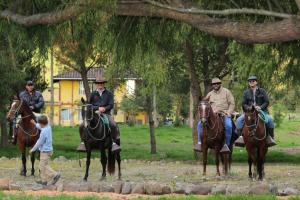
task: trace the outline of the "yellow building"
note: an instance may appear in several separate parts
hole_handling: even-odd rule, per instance
[[[81,115],[80,100],[82,97],[85,98],[85,94],[83,84],[81,77],[79,73],[75,71],[69,71],[64,73],[56,75],[53,79],[54,83],[54,114],[53,123],[54,125],[71,126],[80,124],[82,119]],[[128,78],[125,83],[120,85],[113,91],[114,95],[114,102],[115,102],[113,114],[114,114],[114,118],[117,123],[125,123],[128,119],[128,115],[118,108],[120,104],[124,95],[133,93],[135,88],[135,79]],[[97,76],[103,75],[103,70],[99,68],[92,68],[88,73],[88,78],[90,85],[91,90],[95,89],[93,82]],[[45,113],[50,117],[51,107],[51,102],[50,104],[51,95],[50,90],[45,90],[43,94],[45,101]],[[136,116],[136,120],[138,124],[144,124],[148,122],[148,118],[146,112],[141,112]]]

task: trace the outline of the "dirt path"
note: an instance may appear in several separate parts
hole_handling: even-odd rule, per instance
[[[194,183],[192,184],[206,183],[214,185],[216,184],[233,185],[239,185],[237,186],[255,184],[255,182],[249,181],[247,176],[248,170],[248,166],[243,164],[233,164],[230,178],[226,180],[215,176],[215,166],[212,165],[208,166],[208,172],[206,177],[202,177],[202,167],[200,163],[175,161],[177,162],[154,161],[156,162],[131,160],[122,163],[122,169],[123,181],[140,182],[154,181],[171,185],[178,183]],[[292,186],[300,191],[300,165],[284,164],[266,164],[265,168],[266,178],[265,182],[271,184]],[[85,166],[83,161],[83,167],[79,167],[77,160],[67,160],[65,161],[51,161],[50,165],[56,170],[61,171],[63,180],[70,182],[80,182],[84,176]],[[33,184],[35,177],[30,176],[26,177],[22,177],[19,175],[21,163],[21,159],[0,160],[0,178],[10,178],[15,182],[22,185]],[[95,159],[91,162],[89,182],[99,182],[101,169],[99,159]],[[106,182],[109,183],[116,181],[117,177],[116,176],[108,176]],[[28,176],[30,171],[29,162],[28,164]],[[36,164],[36,169],[38,169],[38,160]]]

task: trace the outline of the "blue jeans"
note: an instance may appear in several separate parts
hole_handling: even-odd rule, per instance
[[[225,116],[224,118],[225,134],[226,139],[225,140],[226,144],[229,146],[231,142],[232,132],[232,122],[231,117],[229,117]],[[201,121],[199,121],[198,124],[197,128],[198,134],[198,142],[201,143],[201,139],[202,131],[203,127]]]
[[[245,116],[243,113],[237,120],[236,124],[236,128],[241,130],[243,128],[245,120]],[[271,116],[269,114],[265,113],[266,118],[267,116],[268,122],[267,124],[266,122],[266,126],[269,128],[274,128],[274,125],[273,120]]]

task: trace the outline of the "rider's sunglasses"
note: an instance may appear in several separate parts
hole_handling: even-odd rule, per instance
[[[221,85],[221,83],[214,83],[211,85]]]
[[[33,86],[33,84],[29,84],[26,86]]]
[[[256,80],[249,80],[248,82],[250,83],[251,82],[256,82]]]

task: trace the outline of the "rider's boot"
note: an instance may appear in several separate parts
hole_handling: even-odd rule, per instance
[[[120,142],[120,133],[118,128],[117,127],[117,126],[113,127],[111,129],[111,134],[113,142],[112,145],[112,153],[116,153],[120,151],[121,151]]]
[[[274,128],[267,128],[267,134],[268,132],[267,141],[267,146],[269,147],[277,145],[276,144],[275,140],[274,139]]]
[[[239,138],[234,142],[235,146],[241,147],[245,147],[245,143],[242,135],[242,129],[237,129],[237,133],[239,136]]]

